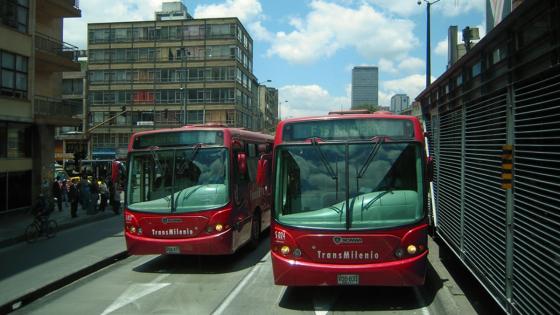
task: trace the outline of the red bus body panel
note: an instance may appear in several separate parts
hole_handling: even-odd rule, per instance
[[[416,286],[424,284],[427,265],[428,248],[427,243],[428,226],[427,220],[423,219],[415,225],[385,230],[365,231],[336,231],[325,229],[308,229],[285,226],[274,220],[271,225],[271,257],[275,284],[289,286],[340,286],[338,276],[355,276],[360,281],[352,285],[369,286]],[[417,118],[412,116],[395,115],[387,113],[375,114],[350,114],[290,119],[282,121],[277,126],[273,164],[273,169],[276,170],[276,145],[282,144],[284,126],[290,123],[323,120],[362,119],[389,119],[410,120],[414,127],[414,139],[424,145],[424,131]],[[408,245],[414,245],[419,250],[414,254],[407,254]],[[286,245],[291,251],[285,255],[280,249]],[[335,239],[347,239],[348,243],[341,242],[337,244]],[[395,255],[399,249],[404,253],[400,258]],[[299,256],[294,256],[294,248],[300,252]],[[276,178],[276,171],[272,174]]]
[[[415,286],[424,284],[428,253],[427,244],[427,224],[423,223],[416,226],[387,231],[363,232],[342,232],[322,231],[297,229],[283,226],[273,221],[271,232],[272,249],[271,254],[274,278],[277,285],[298,286],[335,286],[339,284],[337,279],[338,275],[359,275],[359,285],[382,286]],[[404,249],[411,244],[423,249],[415,255],[406,255],[400,259],[395,256],[396,249]],[[285,255],[280,252],[281,245],[287,245],[291,248],[298,248],[302,253],[300,257],[295,257],[292,253]],[[362,239],[360,244],[335,244],[335,238]],[[278,239],[278,235],[285,236],[284,240]]]

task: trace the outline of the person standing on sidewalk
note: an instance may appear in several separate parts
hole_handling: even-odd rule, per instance
[[[61,177],[57,176],[55,181],[53,182],[52,187],[52,193],[53,197],[57,200],[57,203],[59,211],[60,213],[62,210],[62,189],[61,185],[60,178]]]
[[[120,210],[120,192],[119,190],[118,183],[114,183],[112,186],[113,204],[112,202],[113,207],[113,211],[115,214],[119,214]]]
[[[72,180],[69,184],[69,191],[68,193],[70,201],[71,207],[71,217],[73,218],[77,217],[77,210],[79,199],[79,193],[76,181],[77,180],[73,179]]]
[[[79,200],[81,203],[83,211],[84,209],[87,213],[89,211],[90,203],[90,197],[91,199],[90,193],[89,184],[87,180],[87,176],[84,174],[81,179],[78,187],[79,193]]]
[[[99,199],[99,188],[98,181],[96,178],[92,178],[92,180],[90,184],[91,202],[90,208],[91,212],[91,214],[95,214],[97,211],[97,207]]]
[[[67,207],[68,207],[69,196],[68,195],[68,187],[70,182],[65,179],[63,179],[61,183],[61,191],[62,199],[64,202],[64,206]]]
[[[102,178],[100,185],[99,184],[100,199],[101,197],[100,202],[99,209],[102,213],[106,208],[107,204],[107,201],[109,193],[107,185],[103,179]]]

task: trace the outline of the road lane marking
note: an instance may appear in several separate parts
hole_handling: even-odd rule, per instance
[[[105,315],[111,313],[116,310],[121,308],[143,297],[161,289],[170,285],[170,283],[158,283],[164,278],[168,276],[167,274],[159,276],[149,283],[135,284],[130,285],[110,306],[105,309],[101,315]]]
[[[261,259],[241,281],[236,287],[226,298],[214,312],[212,312],[212,315],[218,315],[223,313],[226,309],[242,290],[246,285],[249,281],[256,273],[266,259],[264,260]],[[265,256],[266,258],[270,254],[270,250]]]

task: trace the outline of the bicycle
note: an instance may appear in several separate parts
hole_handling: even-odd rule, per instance
[[[39,197],[40,199],[34,210],[34,219],[32,223],[27,226],[25,233],[25,238],[28,243],[32,243],[36,241],[40,236],[44,235],[48,238],[53,238],[56,234],[58,229],[58,225],[56,221],[49,218],[51,211],[48,210],[50,205],[44,201],[44,197]]]

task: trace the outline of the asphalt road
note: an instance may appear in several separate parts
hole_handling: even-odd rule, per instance
[[[86,277],[44,297],[19,310],[15,314],[196,314],[327,314],[362,314],[366,313],[387,314],[436,314],[432,305],[441,284],[430,275],[427,286],[419,288],[362,287],[323,287],[287,288],[273,284],[269,250],[269,239],[265,237],[256,251],[244,249],[232,256],[132,256]]]

